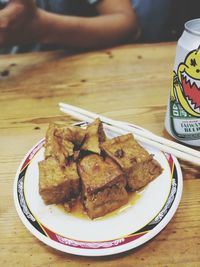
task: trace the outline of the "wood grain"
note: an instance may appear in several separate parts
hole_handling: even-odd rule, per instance
[[[44,136],[49,122],[56,121],[64,121],[69,125],[76,120],[61,113],[58,108],[58,103],[61,101],[87,109],[114,119],[127,121],[141,126],[159,135],[171,138],[164,129],[164,121],[173,68],[176,44],[171,43],[147,45],[129,45],[96,51],[79,53],[70,55],[64,51],[60,51],[0,56],[0,63],[0,158],[0,194],[1,198],[0,205],[0,260],[1,266],[62,266],[78,267],[91,266],[99,267],[120,266],[126,267],[139,266],[190,266],[195,267],[200,266],[200,214],[199,210],[200,204],[200,169],[186,162],[181,162],[184,180],[184,190],[180,205],[174,217],[161,233],[146,244],[136,249],[117,255],[102,257],[81,257],[63,253],[55,250],[38,241],[22,224],[16,212],[13,201],[13,183],[16,171],[22,159],[29,149]]]

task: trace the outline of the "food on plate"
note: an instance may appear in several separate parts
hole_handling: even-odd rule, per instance
[[[101,153],[100,146],[100,144],[106,140],[106,137],[105,132],[104,132],[102,123],[98,117],[97,119],[88,126],[86,130],[86,134],[84,142],[82,146],[81,147],[82,150],[89,151],[99,154]]]
[[[153,157],[153,155],[150,155],[134,138],[132,134],[127,134],[125,135],[116,137],[106,141],[101,145],[102,150],[116,162],[122,169],[125,173],[127,178],[128,187],[133,191],[139,189],[147,184],[162,173],[162,168],[158,163]]]
[[[51,124],[50,124],[46,134],[45,153],[45,158],[52,157],[56,158],[60,164],[60,165],[64,166],[66,165],[66,161],[73,155],[83,141],[85,137],[85,130],[79,127],[66,127],[66,125],[53,123]]]
[[[77,201],[81,201],[85,211],[91,219],[97,218],[103,216],[112,211],[117,209],[127,203],[129,192],[137,190],[143,187],[162,173],[162,169],[160,165],[134,138],[132,134],[127,134],[110,139],[107,139],[100,119],[96,119],[85,130],[75,126],[68,127],[62,124],[50,124],[46,134],[46,142],[45,147],[44,160],[39,162],[39,193],[46,204],[57,204],[61,203],[69,212]]]
[[[53,157],[48,158],[39,162],[39,171],[40,175],[39,184],[39,192],[41,196],[46,204],[57,204],[71,199],[78,196],[80,192],[80,179],[77,171],[76,162],[71,162],[65,167],[60,166],[59,162]]]
[[[128,195],[125,188],[126,184],[126,180],[124,174],[120,168],[112,159],[108,157],[104,158],[96,154],[90,154],[82,159],[79,163],[78,166],[79,173],[82,181],[82,189],[83,199],[84,205],[88,214],[90,218],[94,218],[102,216],[118,208],[127,203],[128,199]]]

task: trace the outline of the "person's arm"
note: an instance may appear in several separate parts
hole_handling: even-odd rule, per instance
[[[137,35],[138,27],[136,16],[132,7],[130,0],[102,0],[95,6],[99,15],[95,17],[81,17],[53,14],[37,8],[27,9],[30,13],[30,19],[28,18],[27,23],[18,23],[18,26],[10,27],[10,34],[9,31],[9,26],[2,29],[5,29],[5,43],[20,44],[35,42],[61,44],[70,47],[75,47],[86,48],[107,46],[120,43],[129,38],[133,39]],[[13,4],[21,2],[25,7],[24,9],[28,15],[26,8],[28,2],[33,4],[33,1],[27,0],[12,0]],[[9,5],[2,12],[7,13],[11,18],[11,11],[9,14]],[[2,16],[0,16],[0,29],[1,27]],[[2,38],[1,34],[1,29],[0,31],[0,43]],[[16,12],[14,17],[17,18]]]
[[[55,15],[45,12],[42,13],[43,25],[45,26],[46,30],[42,41],[45,42],[50,43],[58,41],[63,44],[70,46],[81,47],[97,47],[114,44],[122,42],[128,38],[133,38],[137,33],[137,23],[136,16],[132,7],[130,0],[101,0],[97,6],[96,6],[99,16],[88,18],[83,17],[67,16],[63,16]]]

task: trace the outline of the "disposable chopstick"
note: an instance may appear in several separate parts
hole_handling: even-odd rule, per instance
[[[79,114],[79,120],[82,115],[82,120],[86,120],[86,117],[92,121],[96,118],[100,118],[101,121],[109,125],[115,126],[121,129],[121,128],[129,132],[130,131],[133,133],[143,137],[160,143],[177,149],[177,150],[182,151],[185,153],[187,152],[190,154],[194,155],[199,158],[200,158],[200,152],[186,146],[176,143],[172,141],[156,135],[148,131],[148,133],[141,129],[136,127],[128,126],[127,123],[122,122],[113,120],[101,115],[85,110],[81,108],[77,107],[64,103],[59,103],[60,108],[64,109],[67,111],[74,111],[74,116]]]
[[[181,151],[175,149],[171,147],[168,147],[164,145],[148,139],[137,135],[138,134],[134,134],[134,136],[137,141],[145,143],[164,152],[172,154],[178,158],[180,158],[187,161],[194,163],[192,164],[200,165],[200,159],[192,155],[187,154]],[[89,123],[93,121],[93,119],[89,118],[84,115],[77,113],[73,111],[60,108],[61,111],[67,114],[82,120],[89,122]],[[127,134],[127,131],[117,128],[113,126],[106,124],[106,128],[111,131],[115,133],[120,135]],[[131,133],[132,133],[132,131],[128,131]]]
[[[191,162],[195,164],[200,165],[200,152],[182,145],[178,144],[174,142],[155,135],[149,132],[146,132],[141,129],[130,126],[122,122],[112,120],[105,117],[71,105],[63,103],[59,103],[60,110],[65,113],[84,121],[91,122],[96,118],[100,118],[103,123],[108,127],[106,128],[118,134],[124,134],[128,132],[134,134],[135,139],[141,142],[148,144],[161,150],[168,153],[172,154],[177,157]],[[164,139],[164,144],[163,142]]]

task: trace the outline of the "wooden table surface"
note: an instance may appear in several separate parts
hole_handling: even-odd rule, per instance
[[[70,55],[63,51],[0,56],[0,184],[0,266],[65,266],[76,267],[93,266],[97,267],[120,266],[126,267],[131,266],[200,266],[200,169],[186,162],[180,161],[183,173],[184,187],[182,198],[178,209],[171,221],[157,236],[147,243],[135,249],[116,255],[100,257],[87,257],[72,255],[58,251],[42,243],[29,232],[22,223],[15,210],[13,198],[13,184],[16,171],[22,159],[29,149],[44,137],[49,122],[56,121],[65,121],[68,125],[76,120],[59,112],[58,105],[60,101],[79,106],[114,119],[127,121],[141,126],[159,135],[170,138],[164,130],[164,119],[166,111],[166,106],[172,77],[176,43],[164,43],[163,44],[141,45],[129,45],[97,51],[79,53]]]

